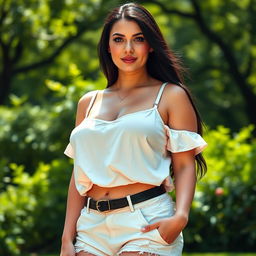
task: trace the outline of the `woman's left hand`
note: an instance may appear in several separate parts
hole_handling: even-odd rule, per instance
[[[181,215],[177,214],[176,214],[172,216],[171,217],[162,219],[162,220],[149,225],[145,226],[142,228],[142,232],[146,232],[150,231],[154,229],[158,229],[159,232],[163,239],[169,244],[171,244],[177,238],[180,233],[185,227],[187,225],[188,219]]]

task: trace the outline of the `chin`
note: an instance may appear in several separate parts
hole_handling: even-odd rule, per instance
[[[144,68],[143,66],[132,66],[128,67],[130,66],[123,67],[125,66],[120,67],[122,66],[118,67],[118,69],[124,72],[132,72],[137,71],[145,69]]]

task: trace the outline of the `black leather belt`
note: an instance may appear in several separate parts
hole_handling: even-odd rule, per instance
[[[108,211],[111,210],[125,207],[129,205],[127,198],[128,197],[125,197],[116,199],[108,200],[95,200],[91,198],[90,199],[89,204],[89,208],[97,210],[100,212]],[[160,186],[157,186],[141,192],[134,194],[130,195],[131,200],[132,204],[136,204],[152,198],[160,195],[166,193],[166,191],[162,183]],[[85,196],[85,204],[87,207],[87,202],[89,197]]]

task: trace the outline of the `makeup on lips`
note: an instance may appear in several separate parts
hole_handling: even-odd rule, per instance
[[[120,59],[124,62],[127,63],[133,63],[138,59],[136,57],[128,56],[125,57]]]

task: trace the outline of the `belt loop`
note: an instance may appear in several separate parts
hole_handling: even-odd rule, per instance
[[[90,212],[89,208],[90,202],[91,197],[87,197],[87,205],[86,209],[87,213],[91,213]]]
[[[130,211],[133,212],[135,211],[131,200],[130,195],[128,195],[126,196],[130,209]]]

